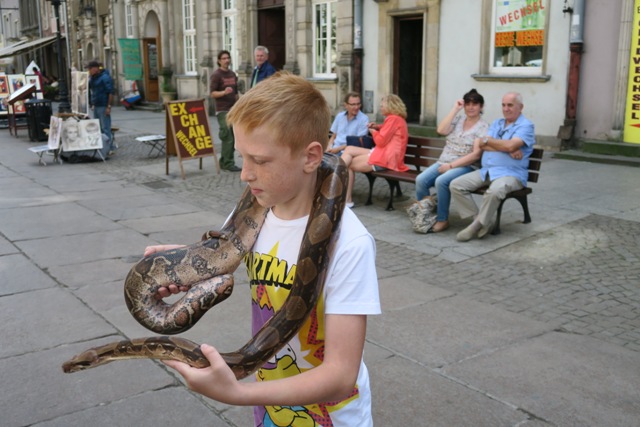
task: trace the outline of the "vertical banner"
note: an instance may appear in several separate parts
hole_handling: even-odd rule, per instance
[[[629,72],[624,130],[623,137],[624,142],[640,144],[640,0],[635,0],[633,20],[633,27],[631,41]]]
[[[118,39],[120,46],[122,55],[123,67],[126,80],[133,80],[142,79],[143,75],[142,68],[142,63],[140,49],[140,43],[138,39],[124,39]]]
[[[204,99],[196,100],[179,100],[165,103],[166,115],[166,174],[169,174],[169,156],[178,156],[182,176],[185,180],[185,173],[182,163],[183,159],[200,159],[200,169],[202,169],[202,157],[213,156],[219,175],[220,169],[213,144],[209,123],[209,118],[204,105]]]

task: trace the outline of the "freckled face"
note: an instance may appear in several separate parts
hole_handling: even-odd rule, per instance
[[[293,155],[290,148],[280,144],[268,126],[262,126],[249,133],[240,125],[234,125],[235,147],[244,160],[240,179],[249,185],[253,194],[262,207],[272,207],[277,216],[282,219],[292,219],[301,217],[309,213],[308,208],[312,195],[307,190],[310,176],[304,172],[305,156],[304,151]]]

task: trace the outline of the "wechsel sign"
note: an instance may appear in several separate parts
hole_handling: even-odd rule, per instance
[[[633,29],[631,43],[629,73],[629,78],[628,82],[625,120],[623,141],[631,143],[640,143],[640,0],[635,0],[633,22]]]
[[[178,156],[183,180],[185,176],[182,160],[200,159],[200,169],[202,169],[202,157],[214,156],[218,174],[220,171],[211,134],[208,117],[203,99],[196,100],[182,100],[165,102],[167,131],[166,152],[166,174],[169,174],[169,156]]]

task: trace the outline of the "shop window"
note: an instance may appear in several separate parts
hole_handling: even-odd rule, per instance
[[[336,77],[336,71],[337,52],[336,39],[336,15],[337,1],[331,1],[327,2],[315,2],[313,5],[313,38],[314,42],[313,57],[313,68],[315,77]]]
[[[492,0],[492,31],[489,70],[490,74],[501,75],[541,75],[544,63],[544,55],[547,31],[547,21],[548,0]]]

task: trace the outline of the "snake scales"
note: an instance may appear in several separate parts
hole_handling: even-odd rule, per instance
[[[163,334],[175,334],[185,331],[195,324],[207,310],[230,295],[233,287],[233,273],[253,246],[268,211],[260,206],[247,188],[229,219],[220,231],[205,233],[204,240],[189,246],[149,255],[133,266],[125,281],[125,300],[131,313],[137,321],[150,330]],[[281,309],[241,348],[234,352],[220,354],[239,380],[257,370],[280,350],[299,330],[315,305],[322,291],[330,254],[345,204],[347,171],[343,162],[336,155],[326,154],[318,171],[318,178],[311,212],[299,253],[295,279],[288,298]],[[136,358],[175,359],[200,368],[210,365],[197,344],[183,338],[162,336],[120,341],[86,350],[63,364],[63,371],[67,373],[88,369],[117,360]],[[171,305],[155,298],[158,288],[172,283],[190,288],[180,300]]]

